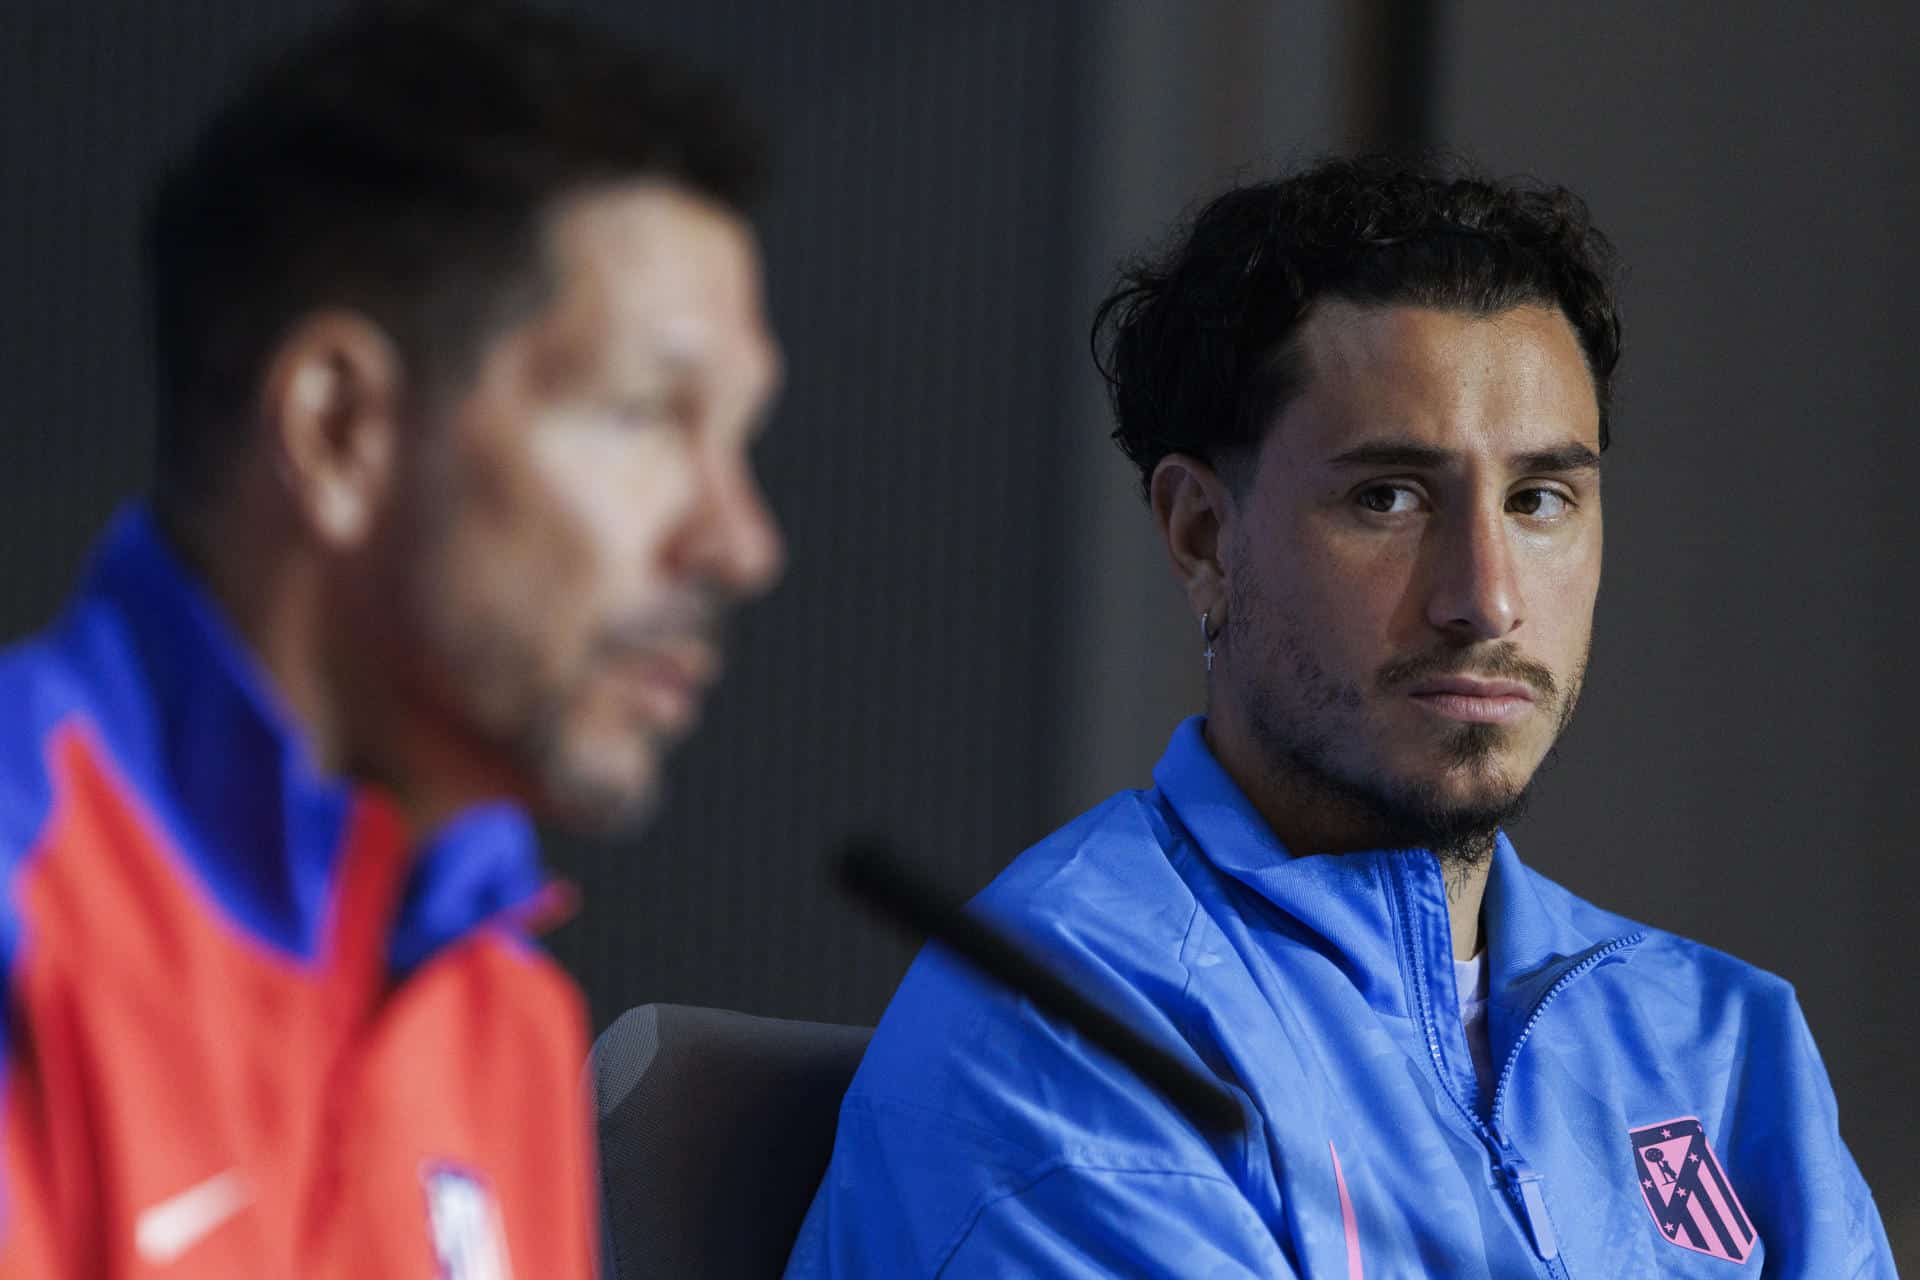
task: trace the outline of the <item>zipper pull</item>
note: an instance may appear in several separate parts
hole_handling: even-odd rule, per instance
[[[1507,1176],[1517,1191],[1538,1254],[1544,1260],[1551,1260],[1558,1256],[1557,1240],[1545,1206],[1540,1175],[1522,1160],[1516,1157],[1509,1161],[1506,1170]]]

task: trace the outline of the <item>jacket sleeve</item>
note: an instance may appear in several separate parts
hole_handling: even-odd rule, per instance
[[[1297,1271],[1275,1226],[1287,1220],[1259,1133],[1206,1136],[1130,1070],[1012,993],[986,982],[936,948],[918,958],[880,1024],[841,1109],[833,1157],[792,1255],[788,1276],[902,1280],[963,1276],[1294,1276]],[[1048,958],[1091,995],[1203,1071],[1207,1066],[1160,1003],[1158,980],[1103,964],[1099,956],[1056,953]]]
[[[1838,1103],[1802,1009],[1784,982],[1774,995],[1766,1043],[1751,1046],[1744,1066],[1750,1083],[1735,1159],[1755,1171],[1753,1198],[1766,1247],[1764,1280],[1823,1280],[1828,1276],[1859,1280],[1895,1280],[1896,1270],[1890,1245],[1874,1199],[1841,1134]]]
[[[1087,1160],[1078,1154],[1034,1158],[950,1116],[901,1102],[856,1099],[845,1109],[834,1159],[795,1246],[787,1275],[792,1280],[929,1280],[933,1277],[1040,1275],[1073,1279],[1124,1275],[1241,1278],[1297,1275],[1244,1193],[1218,1170],[1194,1170],[1146,1152]]]
[[[1844,1239],[1850,1241],[1851,1280],[1898,1280],[1890,1243],[1875,1200],[1840,1132],[1838,1103],[1823,1062],[1797,999],[1792,1007],[1792,1025],[1804,1061],[1806,1074],[1819,1083],[1816,1091],[1825,1105],[1815,1108],[1818,1145],[1825,1147],[1839,1174],[1834,1184],[1844,1190]],[[1811,1230],[1825,1235],[1834,1225],[1818,1206],[1811,1206],[1809,1216],[1818,1220]],[[1822,1268],[1815,1266],[1804,1274],[1817,1274]]]
[[[1062,1166],[1040,1175],[1029,1185],[983,1206],[937,1275],[954,1278],[1019,1274],[1091,1278],[1121,1275],[1181,1276],[1199,1280],[1287,1280],[1297,1275],[1238,1189],[1224,1179],[1205,1175]]]

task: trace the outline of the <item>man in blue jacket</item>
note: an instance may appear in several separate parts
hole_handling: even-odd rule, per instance
[[[790,1276],[1106,1276],[1892,1276],[1892,1258],[1872,1199],[1838,1133],[1835,1099],[1790,986],[1735,959],[1590,906],[1525,867],[1501,831],[1576,706],[1586,663],[1602,560],[1601,465],[1620,341],[1609,246],[1572,193],[1378,161],[1335,162],[1216,199],[1170,254],[1132,270],[1095,321],[1123,448],[1134,462],[1197,625],[1196,657],[1208,670],[1208,714],[1179,726],[1148,790],[1120,794],[1021,855],[977,904],[1128,1019],[1237,1092],[1247,1119],[1243,1134],[1210,1138],[1110,1058],[934,950],[920,956],[889,1009],[843,1106],[834,1159],[796,1247]]]

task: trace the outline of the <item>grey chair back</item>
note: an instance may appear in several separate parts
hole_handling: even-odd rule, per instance
[[[589,1069],[599,1133],[605,1280],[698,1276],[702,1280],[763,1280],[778,1277],[830,1157],[841,1099],[870,1038],[871,1028],[762,1018],[719,1009],[659,1004],[629,1009],[594,1044]]]

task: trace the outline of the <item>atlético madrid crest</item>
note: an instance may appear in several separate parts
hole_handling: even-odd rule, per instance
[[[1680,1117],[1630,1131],[1641,1192],[1663,1237],[1675,1245],[1742,1265],[1751,1255],[1758,1242],[1756,1232],[1705,1135],[1701,1122],[1696,1117]]]

